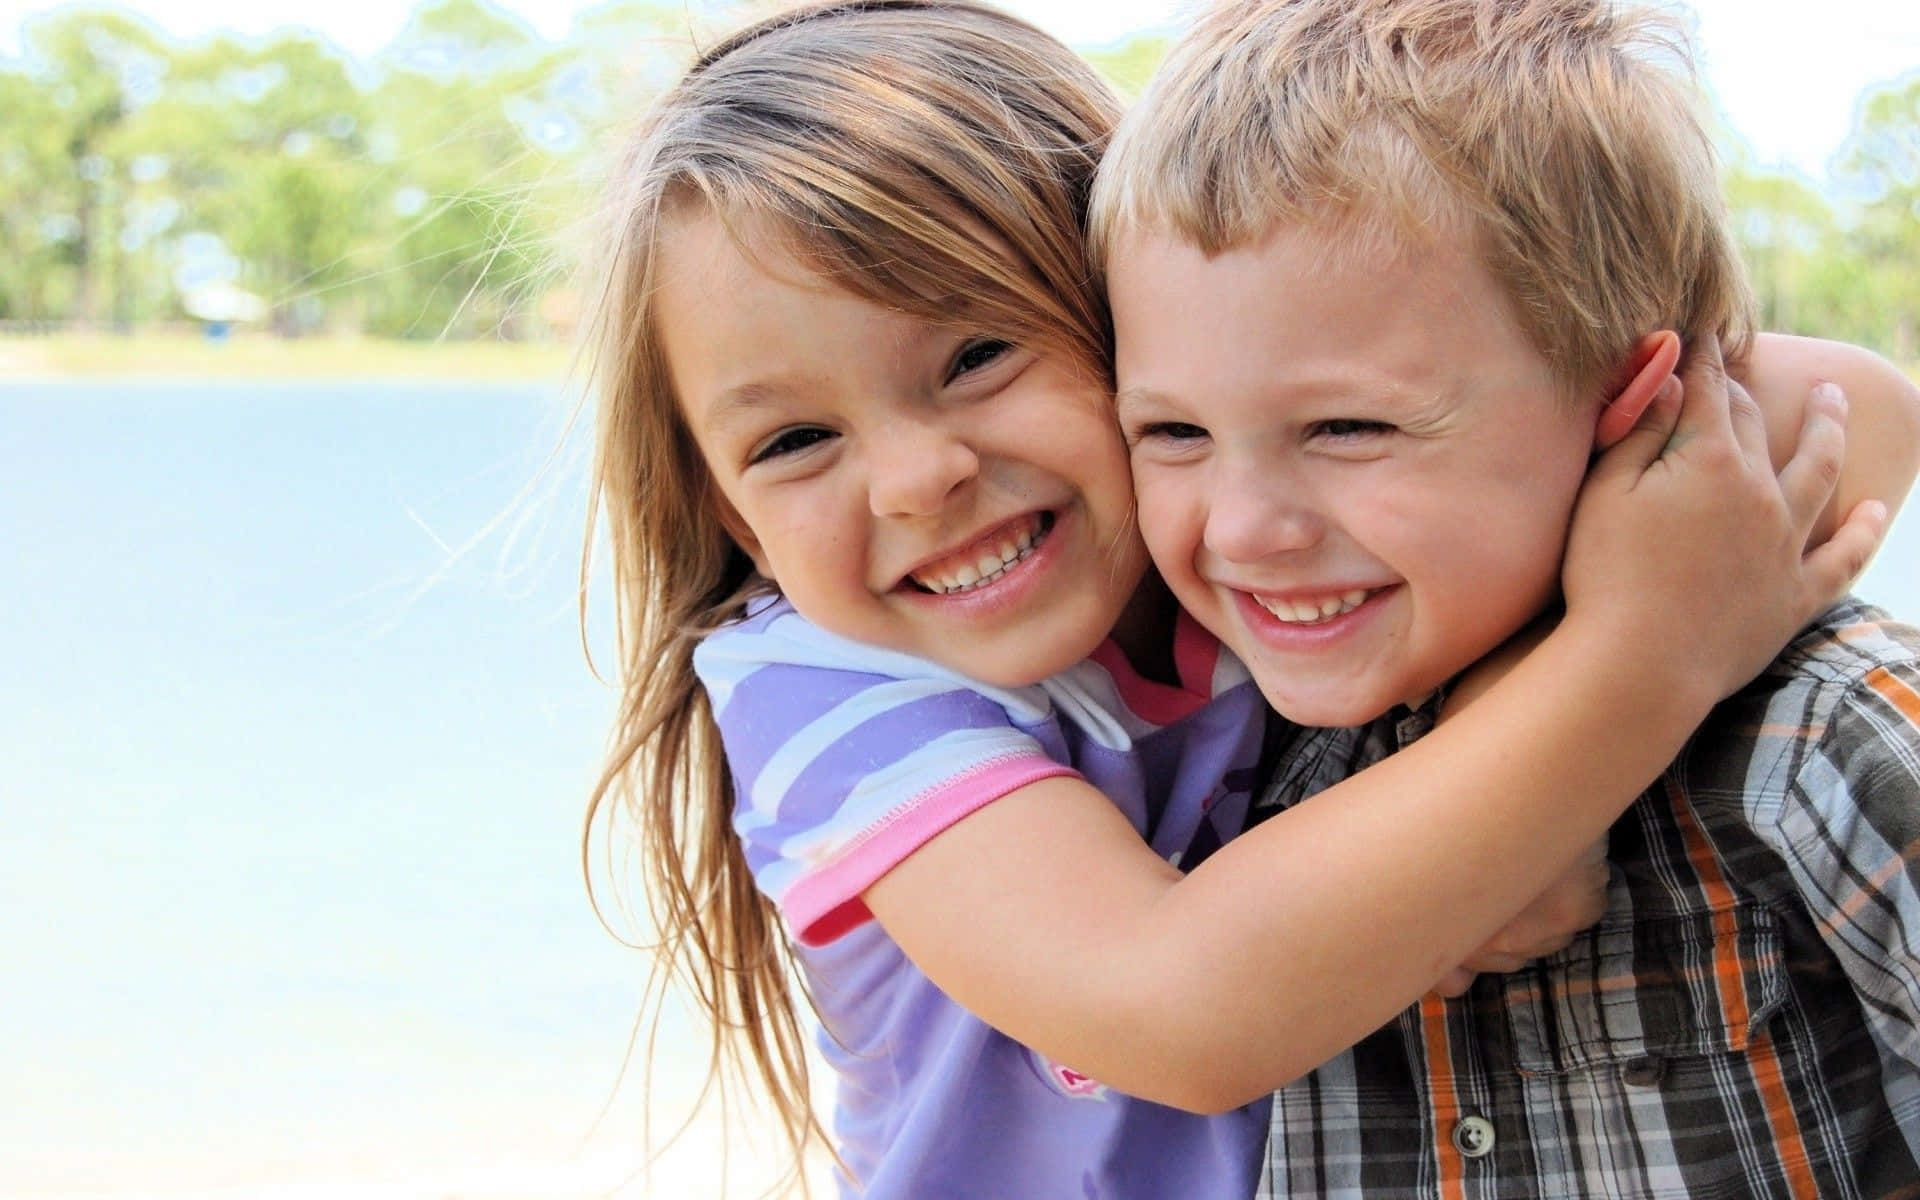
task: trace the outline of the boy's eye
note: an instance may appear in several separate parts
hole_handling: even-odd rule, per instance
[[[1387,422],[1353,418],[1336,418],[1317,422],[1312,425],[1310,431],[1313,435],[1338,439],[1352,439],[1389,433],[1395,428]]]
[[[1136,443],[1151,440],[1159,440],[1171,442],[1187,442],[1203,440],[1210,436],[1207,429],[1193,424],[1175,421],[1149,422],[1137,428],[1133,439]]]
[[[804,426],[783,430],[753,449],[748,462],[755,464],[779,457],[794,454],[837,436],[833,431],[819,427]]]
[[[969,342],[960,349],[949,369],[946,381],[950,383],[974,371],[984,368],[1012,351],[1015,344],[1004,339],[980,338]]]

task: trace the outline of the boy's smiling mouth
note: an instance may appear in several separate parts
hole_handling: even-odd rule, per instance
[[[1028,513],[994,529],[964,548],[916,568],[906,577],[915,590],[934,595],[958,595],[988,587],[1000,580],[1020,562],[1031,556],[1051,531],[1055,518],[1051,512]]]
[[[1277,620],[1291,624],[1319,624],[1349,613],[1363,604],[1376,589],[1354,588],[1318,596],[1270,597],[1248,592],[1252,600]]]

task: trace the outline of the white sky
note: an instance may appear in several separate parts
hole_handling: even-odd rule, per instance
[[[1816,180],[1824,179],[1828,159],[1849,129],[1860,88],[1920,69],[1920,4],[1913,0],[1755,0],[1678,0],[1698,13],[1701,49],[1709,83],[1738,131],[1753,145],[1762,163],[1794,165]],[[367,55],[387,42],[398,29],[409,6],[387,0],[136,0],[125,5],[176,36],[194,39],[221,28],[259,34],[287,24],[314,27],[353,54]],[[1002,0],[1075,45],[1100,44],[1138,30],[1174,25],[1191,0]],[[504,6],[523,14],[543,34],[558,39],[587,0],[506,0]],[[0,53],[16,53],[21,19],[55,6],[44,0],[0,0]]]

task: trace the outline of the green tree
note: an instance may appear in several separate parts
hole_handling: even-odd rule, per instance
[[[127,127],[139,111],[156,98],[170,68],[166,46],[152,30],[124,12],[71,7],[29,22],[23,33],[29,72],[47,88],[52,102],[52,134],[62,146],[64,178],[45,198],[60,208],[44,215],[70,218],[72,231],[64,254],[73,276],[73,316],[84,324],[99,319],[103,277],[114,317],[123,322],[131,319],[131,293],[126,276],[127,255],[121,249],[122,218],[130,187]]]
[[[1146,34],[1133,37],[1116,45],[1086,50],[1083,55],[1125,97],[1130,100],[1138,97],[1170,46],[1170,39],[1166,35]]]
[[[428,337],[516,332],[525,291],[538,274],[539,248],[551,232],[551,213],[540,205],[538,192],[580,143],[563,108],[549,96],[549,86],[567,60],[523,25],[481,0],[439,0],[419,9],[377,62],[384,74],[372,100],[381,119],[374,136],[377,171],[372,184],[384,231],[376,241],[394,264],[372,296],[370,320],[381,333]]]
[[[60,132],[64,120],[49,87],[21,71],[0,71],[0,126],[10,131],[0,148],[0,319],[49,320],[65,307],[65,299],[56,290],[63,267],[71,261],[80,226],[72,214],[78,199],[68,179],[67,148]]]
[[[1851,240],[1866,268],[1862,284],[1866,298],[1881,314],[1882,347],[1898,360],[1910,364],[1920,360],[1920,73],[1866,93],[1852,132],[1840,155],[1841,184],[1860,198],[1860,215]]]
[[[1833,256],[1845,253],[1837,217],[1825,197],[1803,180],[1782,173],[1761,171],[1737,161],[1724,172],[1723,181],[1732,229],[1740,242],[1760,311],[1762,328],[1848,337],[1852,330],[1841,330],[1830,290],[1834,274],[1825,268]]]
[[[321,321],[329,302],[347,304],[354,275],[353,249],[365,242],[374,225],[366,189],[369,172],[364,139],[369,99],[352,81],[345,62],[327,44],[307,35],[292,33],[258,45],[220,38],[181,54],[163,99],[151,108],[135,133],[143,151],[167,160],[172,189],[184,211],[184,227],[216,233],[245,265],[243,280],[271,300],[275,329],[291,334]]]

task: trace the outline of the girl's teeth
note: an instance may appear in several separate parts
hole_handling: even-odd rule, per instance
[[[930,592],[948,594],[971,590],[994,582],[1016,563],[1030,556],[1040,536],[1040,525],[1038,519],[1015,535],[1000,542],[994,550],[985,552],[972,564],[964,564],[948,573],[935,574],[925,573],[913,575],[914,582]]]
[[[1366,600],[1368,593],[1363,589],[1354,589],[1321,598],[1317,601],[1255,598],[1261,606],[1281,621],[1291,623],[1318,623],[1352,611]]]

